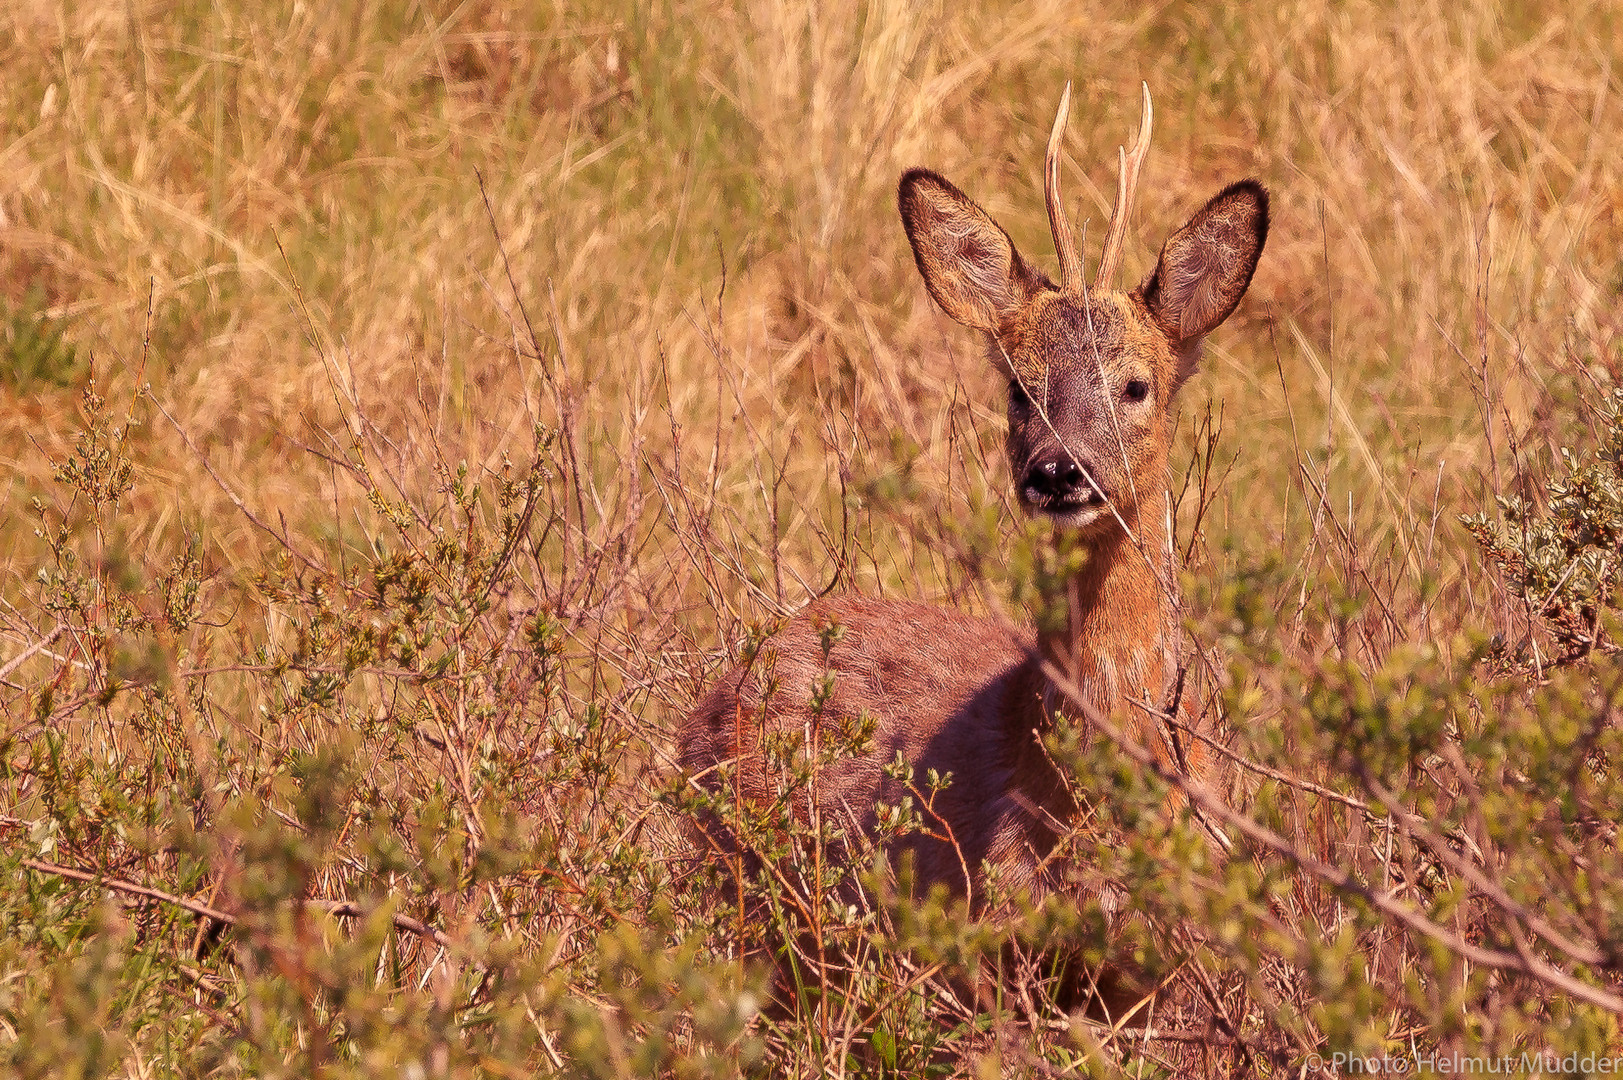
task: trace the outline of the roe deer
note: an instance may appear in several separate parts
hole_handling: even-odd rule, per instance
[[[1005,231],[955,186],[930,170],[911,169],[899,181],[899,212],[928,292],[952,319],[983,334],[991,363],[1009,380],[1007,452],[1021,507],[1075,533],[1089,554],[1085,565],[1066,586],[1068,617],[1062,630],[1032,634],[929,604],[846,598],[817,601],[775,633],[755,663],[741,665],[714,683],[677,732],[681,765],[711,792],[752,805],[775,798],[772,742],[811,743],[824,730],[871,717],[874,735],[858,753],[826,764],[793,808],[799,818],[844,823],[853,836],[877,832],[876,802],[900,804],[909,794],[907,782],[886,773],[898,756],[922,779],[931,768],[952,778],[922,811],[925,827],[886,845],[893,859],[911,853],[919,889],[939,884],[983,907],[989,866],[1002,884],[1040,895],[1063,880],[1045,861],[1078,809],[1040,742],[1064,696],[1044,671],[1045,660],[1066,675],[1087,701],[1176,768],[1201,770],[1200,747],[1177,743],[1172,727],[1126,699],[1164,711],[1173,697],[1182,635],[1176,612],[1166,476],[1174,395],[1196,368],[1203,337],[1230,316],[1250,284],[1268,229],[1268,194],[1254,179],[1225,187],[1166,241],[1154,272],[1130,294],[1110,290],[1152,124],[1148,91],[1134,154],[1123,154],[1117,199],[1097,276],[1087,287],[1059,191],[1060,151],[1071,94],[1067,86],[1046,152],[1045,198],[1061,269],[1059,286],[1019,254]],[[716,852],[741,856],[728,831],[712,820],[700,826]],[[835,678],[824,700],[812,703],[828,672]],[[825,626],[844,628],[830,648]]]

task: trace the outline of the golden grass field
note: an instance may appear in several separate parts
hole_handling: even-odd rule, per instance
[[[1068,183],[1097,237],[1114,193],[1115,149],[1135,131],[1139,80],[1155,94],[1159,122],[1123,280],[1147,270],[1163,236],[1224,181],[1253,174],[1272,188],[1275,226],[1251,295],[1182,404],[1188,417],[1211,401],[1227,404],[1226,446],[1238,453],[1219,528],[1248,544],[1281,543],[1296,482],[1287,405],[1304,448],[1376,536],[1409,534],[1417,507],[1429,508],[1439,462],[1448,505],[1469,503],[1491,458],[1476,391],[1484,375],[1515,429],[1530,423],[1539,387],[1580,361],[1614,358],[1620,163],[1610,140],[1616,12],[1604,5],[1559,11],[1281,7],[1244,16],[1194,8],[999,7],[968,17],[924,5],[669,7],[642,10],[339,10],[21,3],[5,19],[3,290],[12,313],[61,324],[96,363],[101,392],[120,400],[140,378],[245,499],[303,529],[330,527],[327,466],[303,447],[358,404],[403,444],[437,438],[451,459],[487,465],[535,422],[559,420],[549,372],[568,395],[605,517],[624,512],[638,473],[670,464],[672,423],[708,447],[722,418],[721,486],[749,524],[761,519],[755,463],[771,446],[792,502],[825,506],[840,451],[882,464],[895,432],[916,445],[943,499],[971,497],[947,479],[953,429],[997,424],[1002,405],[972,343],[929,305],[894,214],[893,184],[904,167],[928,163],[974,194],[1035,258],[1052,259],[1039,194],[1041,147],[1063,82],[1076,80]],[[240,568],[260,542],[161,417],[142,431],[132,553],[200,528],[215,558]],[[37,491],[75,424],[73,392],[38,382],[7,386],[8,519]],[[809,580],[827,576],[815,511],[780,523],[784,561]],[[549,352],[543,359],[515,358],[508,316],[522,302]],[[938,596],[942,581],[901,570],[893,557],[864,583]],[[11,573],[27,575],[27,545],[6,543]]]
[[[830,587],[985,610],[1019,601],[1022,531],[1001,457],[1003,390],[976,343],[928,300],[897,217],[894,185],[908,166],[935,168],[983,204],[1036,263],[1054,265],[1041,194],[1042,151],[1065,82],[1074,93],[1064,179],[1087,259],[1095,259],[1116,186],[1116,150],[1137,132],[1140,82],[1155,96],[1155,134],[1121,276],[1130,285],[1152,268],[1162,240],[1223,184],[1252,175],[1272,192],[1272,232],[1250,292],[1183,393],[1172,484],[1211,461],[1210,509],[1181,505],[1195,628],[1215,644],[1233,607],[1268,606],[1277,652],[1377,668],[1400,642],[1463,657],[1468,634],[1519,636],[1528,629],[1457,519],[1512,491],[1536,495],[1559,446],[1594,446],[1597,421],[1580,406],[1623,375],[1623,10],[1618,4],[1208,5],[852,2],[291,4],[10,0],[0,23],[0,665],[58,634],[5,677],[6,847],[199,896],[233,879],[212,847],[189,878],[121,831],[138,801],[91,797],[125,761],[153,787],[150,714],[177,685],[168,753],[226,755],[199,773],[219,799],[261,799],[255,823],[301,813],[287,762],[337,743],[360,755],[399,823],[431,792],[474,850],[496,841],[478,772],[491,747],[601,715],[632,745],[602,775],[541,782],[514,806],[566,832],[581,804],[605,815],[605,853],[639,812],[602,794],[653,786],[670,759],[664,732],[746,634]],[[311,588],[500,516],[455,494],[459,466],[489,494],[535,457],[547,501],[523,547],[435,655],[466,680],[403,705],[381,659],[329,702],[288,704],[297,664],[328,647]],[[218,973],[127,1023],[135,989],[96,1015],[110,1032],[105,1070],[309,1074],[394,1066],[410,1054],[322,1058],[306,1040],[315,1014],[213,1022],[186,1001],[235,1017],[273,962],[233,982]],[[542,612],[561,666],[522,737],[503,727],[505,678],[478,672]],[[98,418],[82,394],[91,375],[106,418],[138,421],[109,444],[130,467],[129,488],[102,506],[60,469]],[[579,960],[622,898],[507,926],[528,958]],[[152,629],[126,612],[160,608],[187,545],[196,544],[201,618],[181,629]],[[149,1034],[183,1014],[212,1040],[246,1039],[261,1054],[187,1066]],[[44,795],[38,764],[49,731],[84,762],[77,825]],[[449,933],[501,925],[475,889],[432,910]],[[1493,1042],[1511,1030],[1409,1018],[1384,1033]],[[1282,686],[1262,673],[1230,694],[1266,726]],[[29,1003],[59,1000],[20,977],[0,1006],[13,1046]],[[376,735],[399,708],[441,724],[432,740]],[[1294,837],[1334,856],[1328,813],[1301,810]],[[1305,1004],[1287,1042],[1297,1061],[1327,1029]],[[309,895],[345,895],[349,869],[320,861]],[[638,842],[663,853],[678,830],[656,814]],[[371,609],[338,589],[329,600],[359,627]],[[18,945],[5,970],[56,961]],[[522,1067],[563,1069],[550,1042]],[[1127,1067],[1108,1039],[1092,1067]],[[1266,1055],[1244,1067],[1296,1073]]]

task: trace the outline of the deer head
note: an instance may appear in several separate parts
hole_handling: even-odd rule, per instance
[[[1164,243],[1156,268],[1138,288],[1126,293],[1111,290],[1139,172],[1147,151],[1152,115],[1146,87],[1142,127],[1132,156],[1122,155],[1120,186],[1098,273],[1091,287],[1083,283],[1082,263],[1064,213],[1059,186],[1061,147],[1069,105],[1068,85],[1050,139],[1045,171],[1045,196],[1061,270],[1058,286],[1018,252],[1007,233],[952,183],[930,170],[912,169],[901,178],[898,204],[917,265],[933,298],[952,319],[985,335],[991,360],[1009,380],[1009,458],[1021,506],[1086,534],[1132,525],[1148,492],[1164,492],[1172,399],[1198,364],[1202,339],[1233,312],[1251,282],[1268,229],[1268,194],[1256,180],[1239,181],[1221,191]]]

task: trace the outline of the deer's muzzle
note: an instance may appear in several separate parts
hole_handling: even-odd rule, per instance
[[[1095,471],[1069,455],[1061,453],[1034,461],[1028,468],[1021,485],[1023,499],[1030,509],[1063,519],[1073,519],[1087,511],[1102,509],[1107,501],[1105,494],[1089,478],[1097,475]]]

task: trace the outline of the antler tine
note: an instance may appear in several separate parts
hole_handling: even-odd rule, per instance
[[[1083,268],[1073,235],[1064,212],[1060,187],[1063,137],[1065,133],[1070,104],[1071,84],[1067,81],[1049,140],[1045,160],[1044,195],[1061,271],[1061,292],[1068,294],[1080,293],[1083,287]]]
[[[1095,287],[1108,287],[1118,269],[1139,174],[1149,149],[1153,112],[1148,86],[1146,82],[1142,86],[1143,103],[1142,122],[1131,156],[1119,149],[1120,176],[1116,203],[1109,227],[1095,282]]]

